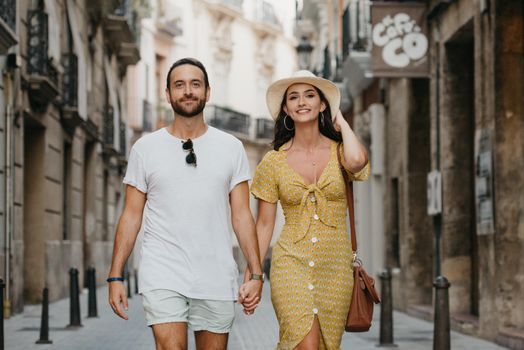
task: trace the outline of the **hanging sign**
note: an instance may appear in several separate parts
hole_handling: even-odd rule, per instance
[[[371,18],[372,26],[372,69],[374,77],[429,77],[429,44],[426,19],[426,5],[421,3],[378,2],[373,1]]]

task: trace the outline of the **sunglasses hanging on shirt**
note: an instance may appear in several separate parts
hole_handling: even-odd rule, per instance
[[[196,155],[193,148],[193,143],[191,139],[189,139],[185,141],[182,141],[182,147],[184,150],[189,152],[186,157],[186,163],[192,165],[197,166],[197,162]]]

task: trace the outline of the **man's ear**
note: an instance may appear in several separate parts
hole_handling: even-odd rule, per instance
[[[209,85],[206,90],[206,102],[209,102],[210,96],[210,92],[211,88]]]
[[[168,88],[165,89],[165,94],[167,102],[168,103],[170,104],[171,103],[170,98],[170,93]]]

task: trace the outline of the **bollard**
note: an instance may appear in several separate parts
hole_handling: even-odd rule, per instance
[[[433,285],[435,288],[435,308],[434,329],[433,350],[450,350],[450,328],[449,305],[449,296],[448,291],[450,284],[446,278],[442,276],[438,276]]]
[[[138,269],[135,269],[135,275],[134,273],[135,279],[135,294],[138,294],[139,293],[138,276]]]
[[[52,344],[52,342],[49,338],[49,315],[48,311],[49,299],[49,294],[48,289],[46,286],[43,290],[42,311],[41,321],[40,336],[39,340],[36,341],[36,344]]]
[[[2,312],[2,314],[0,318],[0,350],[4,350],[4,291],[5,285],[3,279],[0,279],[0,312]]]
[[[75,268],[71,268],[69,272],[70,276],[70,324],[66,327],[80,327],[82,326],[81,322],[80,313],[79,290],[78,279],[78,270]]]
[[[268,281],[270,278],[270,273],[271,263],[271,259],[269,258],[265,258],[263,264],[263,271],[265,275],[265,277]]]
[[[127,282],[127,295],[128,299],[130,299],[132,298],[131,287],[131,281],[130,276],[131,274],[127,268],[126,269],[124,273],[124,276]]]
[[[381,281],[381,296],[380,319],[380,333],[379,342],[378,346],[383,347],[395,347],[398,345],[394,344],[393,335],[393,306],[392,295],[391,280],[392,278],[390,269],[386,268],[383,272],[378,275]]]
[[[88,317],[98,317],[97,314],[97,306],[96,283],[96,271],[94,267],[90,267],[87,271],[88,291]]]

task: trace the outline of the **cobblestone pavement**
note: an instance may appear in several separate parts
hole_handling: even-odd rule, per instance
[[[146,326],[140,296],[134,295],[130,300],[129,321],[119,320],[112,312],[107,303],[107,288],[103,287],[98,290],[98,318],[87,318],[87,294],[84,290],[81,296],[82,327],[74,329],[66,328],[69,321],[69,300],[65,299],[49,304],[50,324],[49,338],[54,342],[50,345],[34,344],[39,337],[41,310],[39,305],[27,306],[24,312],[5,321],[5,349],[10,350],[50,349],[93,350],[154,350],[154,341],[150,329]],[[267,350],[274,349],[278,339],[278,325],[269,298],[269,283],[265,286],[262,302],[254,315],[248,317],[243,314],[240,305],[236,307],[237,314],[234,327],[231,333],[228,350]],[[394,326],[395,342],[400,350],[428,350],[432,348],[433,324],[411,317],[399,312],[394,312]],[[377,349],[379,325],[377,319],[371,331],[366,333],[346,333],[343,338],[342,349],[355,349],[364,350]],[[475,338],[452,332],[451,342],[453,350],[473,349],[478,350],[502,350],[506,348]],[[195,349],[193,335],[189,335],[189,349]],[[379,316],[378,309],[375,316]]]

